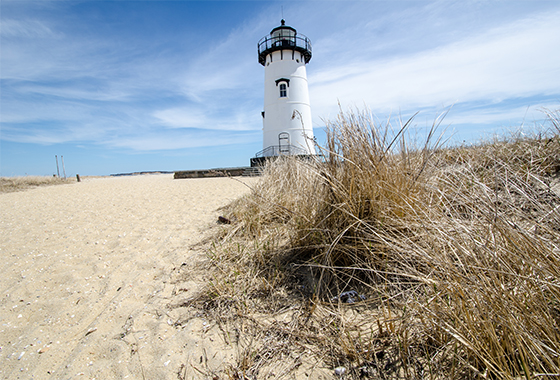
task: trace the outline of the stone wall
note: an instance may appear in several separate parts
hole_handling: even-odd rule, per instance
[[[244,167],[240,167],[238,168],[228,168],[218,169],[198,170],[180,171],[174,172],[174,179],[200,178],[216,177],[235,176],[242,176],[246,168]]]

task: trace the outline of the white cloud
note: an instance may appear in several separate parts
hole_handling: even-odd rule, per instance
[[[248,122],[247,120],[256,119],[255,115],[258,115],[258,111],[254,110],[251,112],[244,108],[237,110],[228,110],[225,114],[219,115],[215,115],[209,114],[209,107],[195,106],[190,106],[186,105],[181,107],[155,111],[152,115],[162,124],[171,128],[185,129],[189,128],[218,131],[249,131],[257,129],[255,123]]]
[[[61,36],[61,34],[55,32],[43,22],[36,20],[25,20],[3,19],[0,25],[0,34],[5,38],[56,38]]]
[[[445,118],[446,124],[456,125],[463,124],[471,124],[486,125],[503,123],[503,126],[509,126],[514,127],[523,125],[531,125],[536,122],[538,123],[547,118],[542,109],[556,109],[559,104],[547,103],[542,103],[535,106],[529,105],[498,108],[468,109],[464,110],[453,111]]]
[[[185,70],[180,74],[179,79],[183,93],[190,99],[201,103],[207,101],[209,97],[227,97],[235,99],[240,94],[245,94],[248,89],[254,89],[262,75],[256,56],[256,36],[258,30],[255,25],[243,25],[228,33],[223,40],[211,41],[209,49],[198,57],[192,57]]]
[[[153,116],[159,120],[163,124],[169,127],[174,128],[200,128],[201,125],[203,125],[206,119],[203,113],[199,110],[188,110],[184,108],[174,108],[172,109],[160,110],[153,113]]]
[[[238,134],[240,133],[216,133],[212,134],[206,133],[204,134],[183,132],[179,134],[165,135],[152,132],[130,136],[124,138],[114,139],[108,142],[112,147],[131,149],[137,151],[151,151],[166,150],[185,149],[203,147],[214,147],[218,146],[250,143],[261,139],[260,133]]]
[[[552,48],[560,45],[560,12],[539,15],[475,35],[445,46],[404,57],[366,60],[321,70],[310,75],[311,98],[315,114],[327,113],[339,99],[346,104],[360,105],[364,103],[376,110],[414,109],[433,106],[476,101],[498,102],[505,99],[555,94],[560,87],[560,50]],[[341,54],[352,55],[344,50]]]
[[[61,86],[56,86],[41,84],[25,84],[18,86],[18,92],[30,95],[42,95],[47,97],[51,97],[63,99],[71,99],[75,101],[89,100],[107,102],[129,100],[131,96],[131,91],[124,88],[113,83],[92,83],[88,84],[84,83],[79,84],[73,83],[67,83]]]

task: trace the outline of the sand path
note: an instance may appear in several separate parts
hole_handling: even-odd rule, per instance
[[[242,183],[228,178],[173,180],[171,175],[144,176],[86,179],[79,183],[39,188],[22,192],[0,194],[0,378],[23,379],[121,378],[174,379],[181,377],[202,377],[198,369],[219,366],[235,355],[210,332],[204,318],[193,318],[177,326],[178,312],[165,307],[181,296],[187,298],[205,286],[200,273],[189,278],[189,273],[204,256],[201,248],[195,248],[208,234],[208,226],[216,223],[218,208],[249,191]],[[182,283],[174,281],[180,272]],[[242,179],[249,184],[255,179]]]

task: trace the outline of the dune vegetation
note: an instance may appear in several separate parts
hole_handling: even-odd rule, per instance
[[[365,112],[341,113],[337,120],[328,123],[327,140],[321,162],[282,158],[266,166],[262,178],[249,195],[232,203],[224,212],[231,224],[224,225],[218,240],[208,252],[214,270],[211,285],[201,301],[205,311],[228,331],[236,331],[235,341],[241,348],[236,364],[227,370],[232,378],[279,377],[299,371],[308,376],[315,365],[325,367],[346,378],[413,379],[534,379],[560,375],[560,113],[546,111],[547,123],[530,137],[520,133],[471,146],[444,147],[437,138],[438,120],[422,145],[410,137],[411,119],[395,131],[389,123],[377,126]]]
[[[46,186],[64,184],[68,183],[72,181],[71,179],[64,179],[59,177],[53,176],[18,176],[14,177],[0,177],[0,193],[12,192],[26,190],[31,188],[35,188],[41,186]]]

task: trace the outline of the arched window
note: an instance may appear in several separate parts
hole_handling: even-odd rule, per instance
[[[278,85],[279,89],[279,96],[282,97],[287,97],[287,88],[289,87],[290,79],[286,78],[280,78],[275,81],[277,87]]]
[[[287,97],[287,87],[286,83],[280,83],[279,87],[280,93],[280,97]]]

